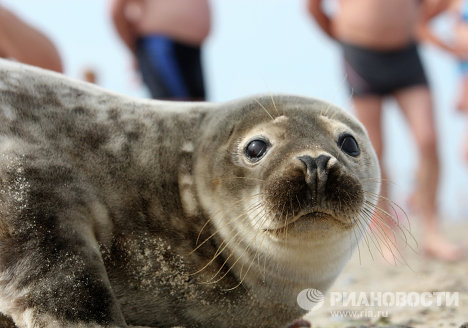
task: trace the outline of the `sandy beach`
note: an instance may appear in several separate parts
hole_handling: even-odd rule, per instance
[[[322,307],[313,310],[305,317],[311,322],[313,327],[334,328],[398,327],[427,328],[459,327],[468,322],[468,256],[459,262],[445,263],[428,258],[422,255],[421,247],[417,246],[414,252],[408,247],[401,251],[407,264],[390,264],[385,262],[380,254],[374,249],[372,258],[365,241],[360,244],[360,251],[356,252],[335,283],[325,296],[325,300]],[[394,304],[398,295],[408,296],[410,292],[419,296],[425,293],[426,297],[426,306],[401,306],[396,304],[392,306],[382,306],[384,299],[382,295],[386,294],[388,303],[392,301],[392,295],[396,295]],[[351,295],[350,291],[354,293],[358,299],[360,294],[367,295],[369,303],[373,294],[377,299],[372,304],[381,306],[340,306],[343,302],[337,302],[337,295]],[[465,246],[467,242],[468,222],[463,223],[453,223],[444,227],[451,239]],[[450,306],[443,301],[441,306],[437,306],[437,294],[444,301],[445,296],[452,297]],[[412,227],[411,232],[418,241],[419,232],[416,227]],[[335,298],[335,306],[331,306],[331,300],[332,292]],[[458,293],[458,306],[455,305],[456,293]],[[379,294],[381,298],[380,305],[378,299]],[[427,306],[432,301],[433,305]]]

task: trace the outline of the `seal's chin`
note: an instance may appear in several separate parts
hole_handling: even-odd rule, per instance
[[[321,230],[333,228],[345,229],[346,230],[352,228],[354,225],[351,220],[337,217],[329,212],[321,211],[313,211],[308,213],[302,213],[289,220],[282,225],[278,227],[268,229],[264,229],[264,231],[279,235],[283,233],[286,234],[293,232],[302,233],[307,233],[313,230]]]

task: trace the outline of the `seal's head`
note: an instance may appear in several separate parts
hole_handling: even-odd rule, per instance
[[[263,279],[265,285],[276,285],[275,292],[282,293],[282,287],[289,288],[291,297],[295,297],[298,290],[305,288],[327,289],[351,254],[370,219],[379,189],[380,172],[377,158],[363,127],[354,117],[340,109],[318,100],[295,97],[278,96],[254,98],[224,106],[219,112],[214,111],[208,121],[196,160],[197,193],[201,203],[213,222],[214,228],[228,251],[220,253],[227,257],[233,271],[247,284]]]

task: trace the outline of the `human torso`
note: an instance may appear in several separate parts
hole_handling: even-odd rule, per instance
[[[201,44],[208,34],[210,29],[210,12],[207,0],[193,0],[189,1],[183,0],[129,0],[125,11],[128,20],[132,23],[135,30],[140,36],[155,34],[162,34],[183,42],[197,45]]]
[[[414,37],[414,31],[418,16],[419,5],[420,1],[414,0],[339,0],[339,11],[333,16],[332,23],[333,29],[336,36],[341,41],[377,49],[397,49],[410,43]]]

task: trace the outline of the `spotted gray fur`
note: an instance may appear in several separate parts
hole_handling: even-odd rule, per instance
[[[251,175],[266,180],[263,204],[277,213],[271,220],[289,220],[279,205],[289,207],[288,213],[296,215],[311,198],[303,198],[292,204],[291,196],[303,195],[305,169],[297,160],[290,162],[289,152],[304,152],[324,148],[338,160],[327,174],[335,180],[333,187],[347,186],[353,199],[332,200],[333,190],[324,191],[331,197],[321,201],[330,209],[337,205],[336,215],[357,215],[363,206],[365,188],[377,192],[378,186],[360,182],[367,177],[378,178],[378,163],[362,126],[349,115],[321,101],[292,96],[256,97],[222,104],[165,102],[131,99],[50,72],[0,60],[0,311],[12,318],[18,327],[119,327],[136,326],[169,327],[179,325],[190,327],[279,327],[304,314],[294,301],[300,288],[328,288],[354,249],[354,240],[339,255],[341,263],[328,272],[326,258],[318,281],[319,268],[310,268],[312,279],[295,277],[295,272],[305,275],[304,268],[283,268],[284,263],[264,254],[256,259],[250,248],[245,254],[260,263],[248,274],[228,257],[233,248],[245,247],[246,240],[234,241],[226,251],[214,256],[226,241],[212,210],[219,207],[225,219],[245,211],[243,196],[249,198],[260,183],[248,179]],[[241,154],[236,150],[245,134],[264,123],[267,135],[270,122],[277,125],[286,141],[277,155],[272,150],[266,170],[239,164]],[[317,112],[332,120],[338,120],[355,132],[363,153],[357,161],[340,153],[326,123],[317,121]],[[317,225],[325,241],[337,231],[349,237],[349,229],[328,223]],[[304,238],[302,230],[311,228],[296,222],[290,232],[297,240]],[[262,229],[258,231],[278,238],[281,227],[275,232]],[[224,278],[215,283],[205,283],[217,273]],[[315,258],[314,249],[307,249],[306,253]],[[212,263],[200,271],[214,257]]]

